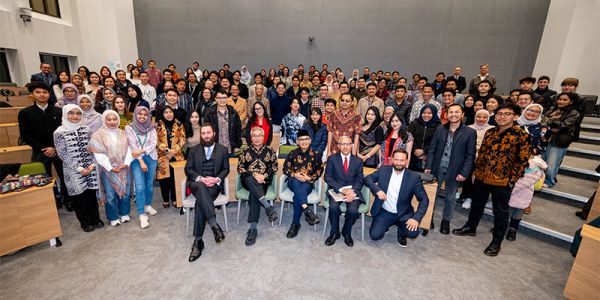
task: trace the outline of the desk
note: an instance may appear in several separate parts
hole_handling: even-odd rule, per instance
[[[48,240],[52,240],[62,235],[52,188],[54,182],[42,187],[32,187],[19,192],[13,192],[0,195],[0,255],[4,255],[29,246]]]
[[[600,292],[600,228],[596,228],[588,225],[583,225],[581,233],[582,240],[570,274],[565,287],[563,294],[567,299],[597,299]]]

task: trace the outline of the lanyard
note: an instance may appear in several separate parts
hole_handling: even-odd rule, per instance
[[[147,138],[147,134],[145,135],[144,136],[143,143],[140,139],[140,135],[136,132],[136,137],[138,141],[139,145],[140,143],[141,148],[144,148],[144,146],[146,142]]]

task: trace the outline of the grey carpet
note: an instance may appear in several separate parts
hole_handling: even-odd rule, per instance
[[[386,299],[411,297],[441,299],[559,299],[574,261],[566,249],[520,234],[515,242],[505,241],[500,256],[493,258],[485,256],[482,251],[490,241],[490,222],[482,221],[476,237],[443,236],[437,230],[424,237],[409,241],[408,248],[400,248],[396,242],[395,227],[379,242],[369,241],[367,232],[365,242],[360,242],[360,218],[354,227],[355,248],[348,248],[341,239],[332,247],[325,247],[321,222],[316,233],[303,219],[299,236],[289,241],[285,236],[291,220],[292,207],[285,207],[283,226],[270,228],[262,210],[257,243],[251,247],[244,246],[248,208],[242,206],[240,225],[235,225],[237,203],[228,206],[229,230],[223,243],[215,246],[211,231],[205,234],[206,248],[201,258],[192,264],[187,261],[192,242],[185,234],[185,219],[174,207],[167,210],[154,204],[160,214],[150,217],[150,228],[141,230],[136,216],[131,222],[114,228],[107,227],[88,234],[81,230],[73,213],[60,210],[63,233],[63,247],[51,249],[46,242],[0,258],[0,299],[272,299]],[[452,228],[462,225],[466,217],[463,213],[457,213],[452,223]],[[219,221],[223,227],[222,211],[218,211]],[[319,209],[318,215],[324,220],[324,210]],[[367,231],[370,220],[367,216]],[[103,208],[101,214],[105,220]]]

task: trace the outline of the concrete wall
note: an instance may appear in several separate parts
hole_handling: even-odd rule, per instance
[[[59,0],[61,18],[56,18],[33,12],[32,22],[24,23],[19,16],[19,7],[29,7],[29,0],[0,0],[0,27],[2,31],[0,38],[0,48],[6,48],[11,74],[13,81],[20,85],[27,83],[31,74],[39,72],[39,52],[69,56],[69,64],[73,72],[80,65],[86,65],[91,69],[98,70],[103,65],[109,65],[115,67],[120,61],[124,64],[135,61],[137,57],[137,45],[133,14],[133,5],[131,0],[105,0],[101,1],[87,0]]]
[[[322,63],[341,67],[347,75],[355,68],[368,66],[372,69],[397,70],[406,77],[417,71],[431,77],[438,71],[450,72],[455,65],[463,66],[465,76],[470,78],[477,74],[480,63],[489,63],[491,72],[497,76],[499,91],[505,92],[518,85],[516,79],[532,73],[550,0],[450,0],[446,1],[396,0],[365,1],[361,0],[332,1],[322,0],[301,1],[293,0],[255,0],[251,1],[217,0],[193,1],[133,0],[139,55],[146,60],[154,57],[161,67],[173,62],[181,73],[194,61],[200,61],[201,68],[218,69],[227,61],[235,70],[246,64],[252,73],[261,67],[276,66],[279,62],[294,66],[302,62],[306,67],[315,63],[319,68]],[[308,35],[316,37],[314,45],[307,46]]]
[[[561,1],[552,1],[549,9],[544,31],[533,74],[536,76],[547,75],[551,78],[551,87],[560,92],[560,82],[566,77],[577,77],[580,81],[578,92],[584,94],[600,95],[600,87],[598,77],[600,73],[600,0],[563,0]]]

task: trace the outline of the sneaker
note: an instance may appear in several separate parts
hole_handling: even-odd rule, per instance
[[[110,221],[110,225],[113,227],[114,227],[121,224],[120,220],[118,219],[116,220]]]
[[[398,239],[398,244],[401,246],[399,247],[406,248],[407,246],[407,238],[404,236],[400,236]]]
[[[146,206],[145,207],[145,213],[147,213],[151,215],[152,216],[157,214],[157,212],[152,206],[148,205]]]
[[[472,199],[470,198],[466,198],[462,204],[462,208],[466,209],[470,209],[472,201]]]
[[[139,216],[140,221],[140,225],[143,230],[149,226],[148,218],[149,217],[144,214],[143,214]]]
[[[124,215],[126,216],[121,216],[120,218],[120,222],[123,223],[129,222],[130,220],[130,219],[129,215]]]

